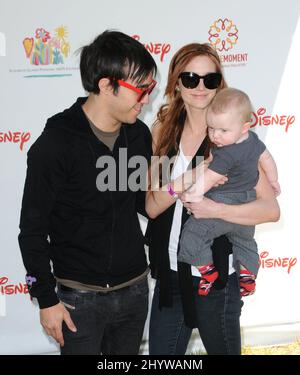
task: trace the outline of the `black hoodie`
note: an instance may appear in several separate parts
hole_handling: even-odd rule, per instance
[[[145,215],[145,191],[122,191],[118,189],[119,163],[119,148],[126,148],[128,159],[133,156],[144,156],[149,163],[151,156],[151,134],[147,126],[138,119],[135,124],[122,124],[119,135],[112,152],[93,133],[81,106],[87,98],[79,98],[73,106],[49,119],[43,132],[30,149],[28,153],[28,166],[22,205],[19,241],[23,259],[26,268],[30,294],[38,299],[40,308],[51,307],[59,302],[55,290],[56,282],[51,270],[50,259],[53,264],[53,274],[59,278],[68,279],[88,284],[103,286],[113,286],[127,281],[143,273],[147,267],[144,246],[144,239],[138,220],[137,211]],[[117,177],[116,181],[117,191],[99,191],[96,186],[96,179],[102,169],[96,167],[97,158],[104,155],[113,156],[116,162]],[[127,160],[121,160],[121,170],[129,177],[136,168],[128,168]]]

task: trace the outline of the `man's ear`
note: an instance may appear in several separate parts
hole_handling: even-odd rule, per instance
[[[243,127],[242,134],[244,134],[248,131],[249,131],[251,124],[251,122],[247,122],[245,123],[244,123]]]
[[[113,88],[111,84],[110,85],[110,80],[107,78],[101,78],[98,83],[98,88],[99,86],[100,93],[107,94],[112,92],[113,90]]]

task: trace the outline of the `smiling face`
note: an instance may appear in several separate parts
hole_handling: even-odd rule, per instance
[[[136,122],[138,116],[141,112],[144,105],[149,103],[149,93],[145,94],[139,102],[138,100],[139,94],[133,90],[127,87],[119,86],[118,91],[115,95],[112,91],[111,93],[109,107],[109,111],[113,119],[118,122],[123,123],[132,124]],[[152,74],[150,75],[144,81],[139,83],[135,82],[129,79],[125,82],[135,87],[143,89],[147,87],[152,84],[153,80]]]
[[[181,96],[184,102],[186,107],[197,109],[206,109],[216,94],[217,89],[207,89],[204,84],[203,79],[201,79],[197,87],[193,89],[185,88],[182,83],[180,78],[178,84],[181,94]],[[204,76],[209,73],[213,73],[217,72],[215,64],[207,55],[201,55],[193,58],[184,68],[184,72],[192,72],[197,74],[200,76]]]

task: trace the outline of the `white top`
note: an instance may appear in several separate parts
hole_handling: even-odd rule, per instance
[[[181,222],[183,206],[182,202],[178,199],[176,202],[175,207],[169,242],[169,249],[170,267],[172,271],[177,271],[177,251],[178,245],[181,226]],[[175,179],[187,170],[190,161],[187,159],[182,150],[181,143],[179,146],[179,152],[176,159],[172,170],[171,179]],[[232,254],[230,254],[229,259],[229,274],[235,272],[232,266]],[[201,275],[197,268],[194,266],[192,266],[192,275],[200,277]]]

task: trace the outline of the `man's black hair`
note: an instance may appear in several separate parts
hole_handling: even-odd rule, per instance
[[[81,49],[80,68],[82,83],[85,90],[90,93],[99,94],[99,90],[98,83],[101,78],[110,78],[115,93],[119,86],[116,81],[119,79],[127,80],[129,78],[138,83],[143,81],[151,74],[155,75],[157,70],[156,63],[151,55],[140,42],[121,32],[116,31],[106,30],[101,34],[89,45],[85,46]]]

